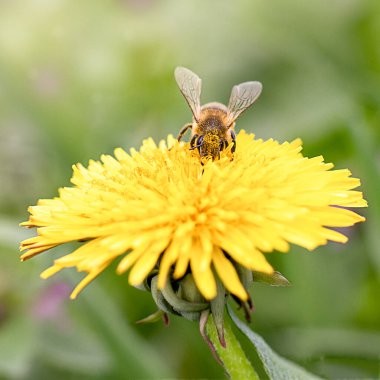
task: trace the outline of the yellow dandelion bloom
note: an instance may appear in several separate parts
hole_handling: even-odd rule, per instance
[[[205,299],[210,300],[217,295],[216,274],[230,293],[245,301],[248,295],[238,276],[236,264],[255,271],[271,274],[273,270],[264,253],[273,251],[288,252],[290,242],[311,250],[330,241],[344,243],[348,240],[343,234],[327,227],[347,227],[365,219],[345,207],[366,207],[361,192],[352,190],[360,185],[359,179],[352,178],[349,170],[331,170],[334,165],[323,162],[323,157],[305,158],[301,153],[301,143],[299,139],[281,144],[271,139],[266,141],[254,139],[254,135],[241,131],[237,137],[237,148],[232,161],[228,149],[222,152],[220,161],[208,161],[201,165],[197,153],[189,150],[188,144],[178,143],[172,136],[156,145],[151,138],[145,141],[139,151],[132,149],[130,155],[120,148],[115,150],[115,157],[103,155],[100,161],[90,161],[88,169],[80,164],[73,167],[72,187],[61,188],[57,198],[40,200],[37,205],[29,208],[30,218],[22,226],[37,227],[37,236],[21,242],[21,250],[28,250],[22,256],[22,261],[65,242],[82,241],[82,245],[73,252],[54,261],[54,265],[41,274],[44,279],[64,268],[73,267],[88,274],[72,292],[72,299],[114,260],[122,256],[116,271],[120,274],[129,270],[129,282],[133,285],[140,285],[154,269],[158,269],[158,288],[163,289],[169,277],[178,280],[190,271],[197,287]]]

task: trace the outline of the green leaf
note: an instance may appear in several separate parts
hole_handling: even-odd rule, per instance
[[[322,379],[308,372],[303,368],[280,356],[270,348],[270,346],[266,343],[262,337],[255,333],[243,322],[235,315],[230,305],[227,305],[228,312],[233,321],[241,332],[252,342],[256,349],[257,353],[263,364],[265,370],[271,380],[315,380]]]

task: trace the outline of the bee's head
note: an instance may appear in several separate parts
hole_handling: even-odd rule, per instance
[[[197,147],[201,157],[208,157],[213,159],[218,159],[220,151],[224,146],[220,139],[218,135],[211,133],[207,133],[205,134],[200,136],[197,141],[196,147]]]

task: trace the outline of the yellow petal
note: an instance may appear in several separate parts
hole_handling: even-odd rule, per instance
[[[244,287],[240,281],[236,271],[234,267],[230,261],[226,258],[219,248],[215,248],[213,252],[212,260],[217,273],[219,277],[222,281],[227,290],[238,297],[244,301],[248,300],[248,295]]]
[[[193,249],[193,238],[189,237],[184,238],[184,239],[178,255],[178,258],[173,276],[176,279],[181,278],[185,274],[189,264],[190,257],[192,253]]]
[[[40,275],[41,278],[46,279],[50,277],[58,272],[64,268],[57,265],[54,265],[50,267],[43,271]]]
[[[147,248],[144,254],[138,258],[137,262],[134,265],[129,275],[129,283],[134,286],[141,284],[148,275],[152,270],[156,264],[159,257],[166,248],[168,244],[168,237],[167,239],[159,242]]]
[[[192,273],[197,287],[203,296],[208,300],[213,299],[216,295],[217,290],[216,289],[216,283],[212,271],[210,267],[201,269],[199,265],[200,259],[202,252],[196,249],[192,252],[192,256],[190,262]]]
[[[94,279],[105,269],[106,265],[102,267],[92,271],[77,285],[73,291],[70,296],[71,299],[75,299],[80,292]]]

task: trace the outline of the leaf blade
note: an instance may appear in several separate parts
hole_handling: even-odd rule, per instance
[[[296,364],[282,357],[272,350],[262,337],[255,333],[243,322],[235,314],[230,305],[227,305],[228,312],[231,318],[238,328],[252,343],[255,347],[258,355],[263,364],[264,369],[271,380],[317,380],[321,378],[308,372],[304,369]]]

